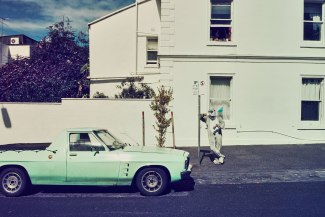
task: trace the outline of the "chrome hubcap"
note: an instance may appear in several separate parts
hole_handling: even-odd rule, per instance
[[[6,174],[5,174],[2,181],[2,185],[4,190],[9,193],[16,193],[20,189],[22,184],[22,180],[18,173],[10,172]]]
[[[147,171],[142,177],[142,187],[148,191],[149,192],[155,192],[159,190],[161,188],[162,184],[162,178],[160,174],[155,171]]]

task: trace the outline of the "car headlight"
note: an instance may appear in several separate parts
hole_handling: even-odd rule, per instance
[[[185,161],[185,165],[184,166],[186,167],[184,167],[186,171],[188,168],[190,160],[188,156],[187,159]]]

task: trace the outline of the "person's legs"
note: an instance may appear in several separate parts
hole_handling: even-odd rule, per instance
[[[213,162],[215,164],[219,164],[223,163],[223,159],[221,162],[219,160],[223,155],[220,152],[216,147],[217,147],[217,141],[215,136],[210,132],[208,132],[210,146],[210,150],[214,152],[215,158]]]
[[[221,152],[222,144],[222,135],[218,134],[217,133],[215,137],[216,141],[216,145],[215,148],[217,153],[219,154],[216,154],[220,157],[225,158],[225,154],[224,156]]]

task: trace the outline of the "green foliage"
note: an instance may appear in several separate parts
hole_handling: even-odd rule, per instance
[[[89,83],[87,79],[89,72],[87,68],[81,71],[82,67],[88,63],[88,40],[85,34],[81,33],[76,37],[69,23],[63,22],[58,22],[49,27],[48,35],[41,40],[36,47],[33,48],[31,58],[18,59],[11,62],[0,68],[0,101],[5,102],[59,102],[63,98],[67,98],[82,97],[89,94]]]
[[[166,135],[167,129],[170,126],[171,122],[171,118],[166,117],[170,110],[168,107],[169,104],[173,98],[172,96],[173,92],[169,87],[169,89],[165,89],[165,88],[166,87],[162,86],[158,88],[158,94],[154,96],[154,100],[151,102],[150,107],[154,112],[154,115],[156,119],[156,126],[154,126],[154,129],[158,132],[158,136],[156,136],[157,144],[158,142],[157,146],[162,147],[163,147],[166,139]]]
[[[115,98],[129,98],[144,99],[148,99],[152,98],[155,94],[154,90],[149,86],[147,84],[141,83],[139,82],[143,81],[143,77],[131,77],[133,78],[128,78],[127,80],[122,82],[121,85],[120,85],[115,86],[122,91],[119,94],[115,95]]]
[[[97,91],[93,96],[93,98],[107,98],[109,97],[104,94],[105,93],[99,92]]]

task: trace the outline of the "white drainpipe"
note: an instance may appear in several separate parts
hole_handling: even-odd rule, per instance
[[[136,0],[135,5],[136,3],[136,34],[135,32],[136,41],[135,56],[136,54],[135,59],[135,75],[137,75],[138,61],[138,0]]]

